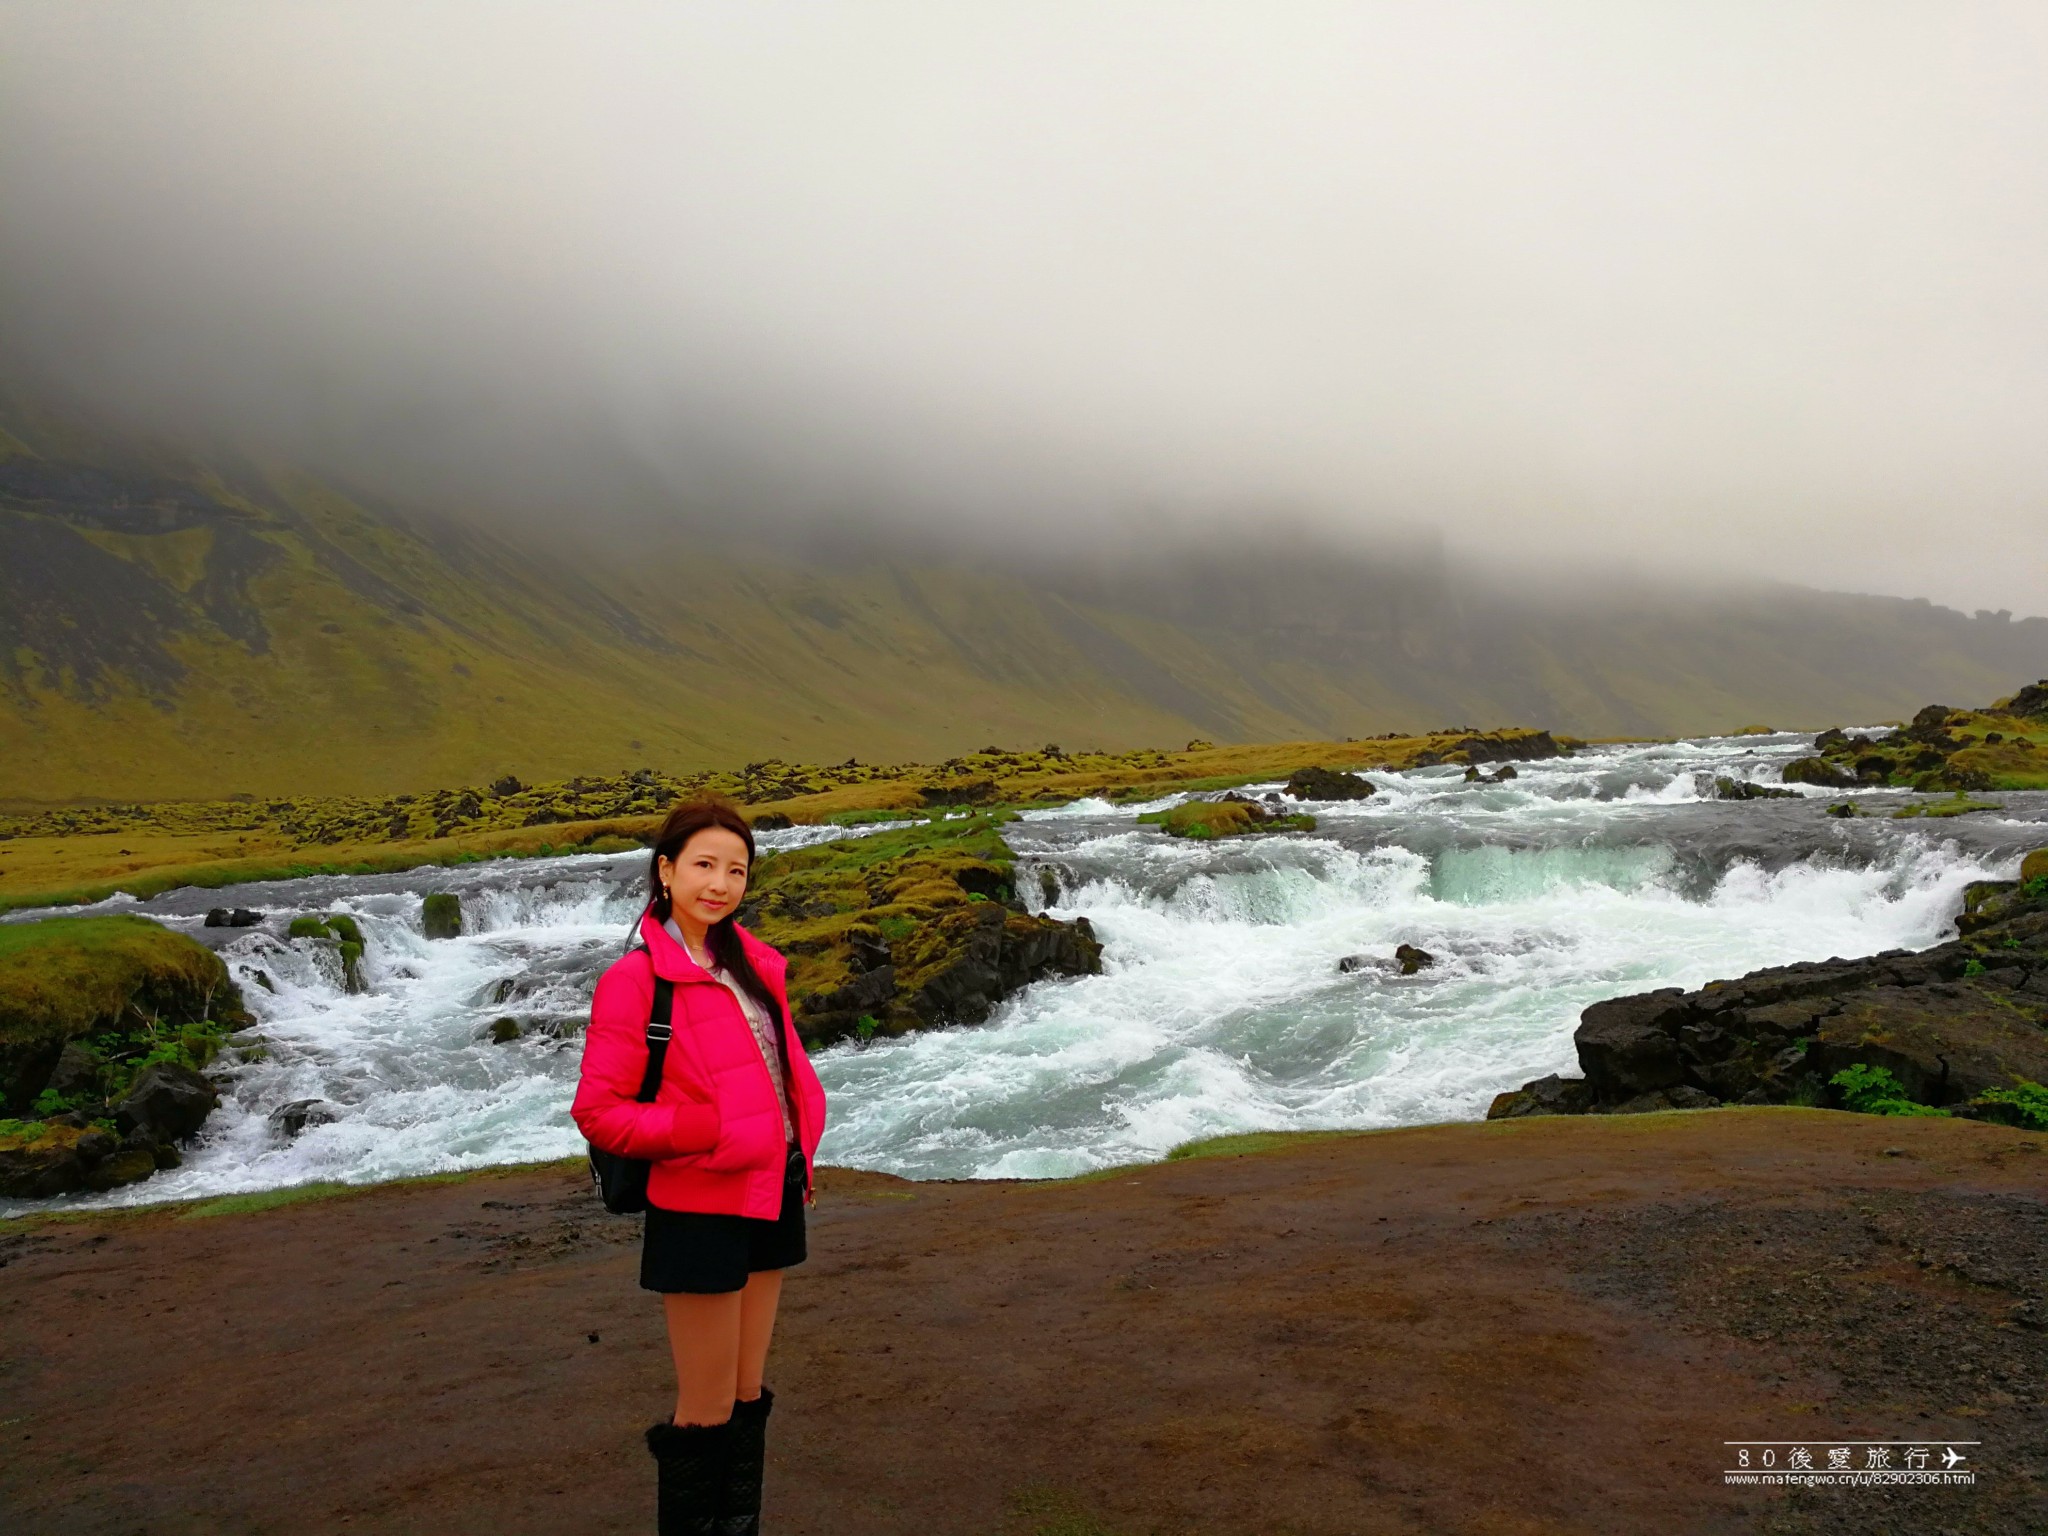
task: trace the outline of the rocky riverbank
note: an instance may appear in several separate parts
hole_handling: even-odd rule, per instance
[[[1987,707],[1972,710],[1933,703],[1919,710],[1909,724],[1879,736],[1851,735],[1840,729],[1823,730],[1815,739],[1815,755],[1795,761],[1784,769],[1785,781],[1846,790],[1887,787],[1933,792],[2048,789],[2048,680],[2043,680]]]
[[[0,926],[0,1115],[0,1195],[37,1198],[80,1189],[104,1190],[136,1181],[180,1162],[178,1144],[196,1132],[219,1099],[203,1072],[233,1033],[251,1022],[223,963],[207,948],[142,917],[113,916]]]
[[[1017,896],[1014,855],[1001,839],[1002,814],[985,814],[768,855],[761,860],[739,920],[790,958],[788,983],[794,1022],[808,1047],[941,1025],[981,1023],[1004,997],[1037,980],[1099,972],[1101,950],[1086,919],[1066,922],[1029,914]]]
[[[1545,1114],[1618,1113],[1737,1104],[1803,1104],[1909,1113],[1931,1110],[2048,1131],[2048,970],[2048,849],[2029,856],[2017,881],[1981,882],[1967,891],[1957,939],[1930,949],[1765,969],[1687,993],[1674,988],[1599,1002],[1585,1009],[1574,1038],[1583,1076],[1546,1076],[1494,1100],[1490,1120]]]
[[[1088,1536],[1663,1532],[1676,1536],[1998,1536],[2047,1528],[2048,1223],[2042,1138],[1981,1123],[1761,1109],[1461,1125],[1208,1143],[1196,1155],[1065,1182],[906,1182],[878,1174],[821,1168],[807,1261],[787,1278],[767,1377],[775,1392],[763,1527],[784,1536]],[[0,1527],[20,1536],[128,1536],[136,1530],[264,1533],[649,1531],[655,1479],[639,1435],[673,1400],[660,1308],[636,1286],[638,1223],[601,1212],[580,1169],[567,1163],[381,1186],[257,1210],[267,1197],[0,1225],[0,1376],[8,1384]],[[1825,1467],[1832,1446],[1873,1440],[1959,1450],[1975,1487],[1774,1488],[1723,1484],[1729,1439],[1785,1440]]]
[[[1477,764],[1553,757],[1572,748],[1573,740],[1523,728],[1481,732],[1464,727],[1360,740],[1223,746],[1195,740],[1181,750],[1067,751],[1054,742],[1027,751],[991,747],[935,763],[806,765],[770,760],[735,769],[677,774],[650,769],[533,785],[508,774],[488,784],[385,797],[253,798],[78,806],[0,814],[0,909],[96,901],[119,890],[142,897],[183,885],[208,886],[309,875],[392,871],[493,857],[619,851],[645,843],[675,800],[707,792],[729,796],[765,827],[916,814],[945,806],[1046,806],[1094,795],[1145,800],[1177,790],[1211,791],[1311,770],[1403,769],[1443,762]]]

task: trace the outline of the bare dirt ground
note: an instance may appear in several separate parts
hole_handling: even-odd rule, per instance
[[[2048,1531],[2048,1137],[1965,1122],[1766,1109],[1455,1125],[1296,1142],[1276,1151],[1175,1161],[1068,1184],[924,1183],[821,1170],[808,1264],[789,1274],[773,1356],[765,1531],[828,1535],[1163,1536],[1167,1533],[1915,1533]],[[668,1409],[673,1389],[657,1301],[637,1288],[638,1219],[605,1216],[573,1166],[550,1165],[197,1220],[173,1211],[10,1226],[0,1242],[0,1526],[10,1534],[651,1532],[654,1471],[639,1432]],[[1797,1490],[1723,1486],[1729,1440],[1836,1442],[1968,1440],[1976,1487]]]

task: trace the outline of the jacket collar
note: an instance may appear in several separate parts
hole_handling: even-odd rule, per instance
[[[669,933],[665,925],[649,911],[644,912],[640,924],[640,937],[647,947],[655,974],[675,982],[710,982],[712,978]],[[759,977],[772,988],[780,988],[786,971],[786,961],[780,953],[751,934],[745,927],[735,924],[743,949]]]

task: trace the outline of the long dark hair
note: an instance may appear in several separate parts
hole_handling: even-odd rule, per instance
[[[746,846],[750,874],[756,856],[751,826],[733,803],[713,796],[677,803],[664,821],[652,849],[648,869],[648,909],[658,922],[667,923],[671,914],[671,900],[659,874],[661,858],[677,859],[688,841],[699,832],[716,828],[736,834]],[[781,1012],[771,991],[760,978],[746,954],[736,927],[737,907],[709,927],[707,938],[713,960],[761,1005],[767,1017],[780,1020]]]

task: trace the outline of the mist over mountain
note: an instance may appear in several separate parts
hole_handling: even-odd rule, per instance
[[[1802,3],[1743,8],[1296,3],[1271,16],[1224,4],[739,6],[245,5],[209,0],[120,9],[16,2],[0,10],[0,351],[104,413],[195,453],[247,452],[406,503],[455,509],[509,540],[631,547],[669,524],[782,549],[909,540],[1020,556],[1291,523],[1372,560],[1387,543],[1438,538],[1452,563],[1561,577],[1768,580],[2047,613],[2048,273],[2048,17],[2034,7]]]
[[[1701,9],[1301,3],[1274,17],[1223,4],[750,7],[214,4],[119,9],[24,2],[0,7],[0,426],[0,794],[27,798],[371,789],[752,757],[919,757],[1005,740],[1101,744],[1317,736],[1512,720],[1590,734],[1832,724],[1999,696],[2048,666],[2048,392],[2048,20],[2026,8],[1809,4]]]
[[[2048,669],[2048,621],[1777,586],[1597,585],[1578,593],[1468,571],[1425,539],[1363,555],[1259,523],[1160,529],[1150,546],[1043,545],[1028,559],[848,526],[808,549],[729,527],[712,543],[673,523],[631,544],[520,540],[453,507],[400,502],[300,467],[230,452],[196,455],[16,398],[0,407],[0,793],[12,801],[408,790],[497,777],[549,778],[635,766],[696,767],[759,759],[929,759],[994,743],[1083,747],[1336,737],[1450,724],[1534,723],[1588,735],[1807,726],[1902,716],[1928,700],[1985,701]]]

